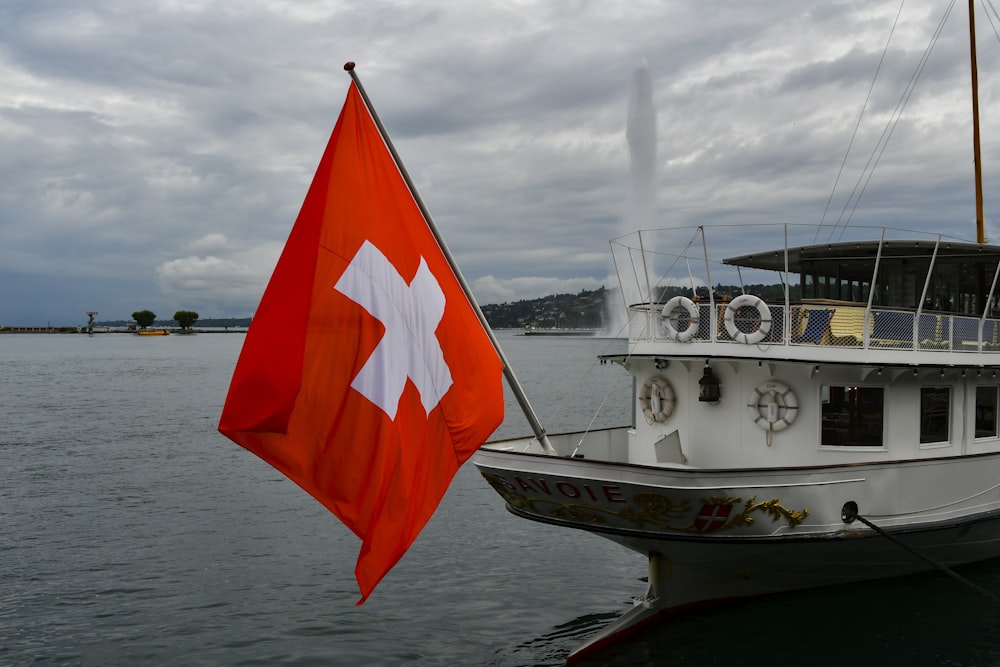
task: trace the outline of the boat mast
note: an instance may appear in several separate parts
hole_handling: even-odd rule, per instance
[[[984,226],[983,199],[979,117],[977,56],[974,9],[974,0],[968,0],[969,10],[970,47],[971,67],[972,101],[974,162],[976,197],[976,219],[977,243],[985,243]]]

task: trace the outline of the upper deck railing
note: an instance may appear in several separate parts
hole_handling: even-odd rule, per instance
[[[1000,248],[928,233],[886,228],[841,227],[836,238],[827,238],[828,230],[808,225],[764,225],[646,229],[611,241],[612,251],[629,319],[629,338],[637,341],[752,345],[945,352],[1000,352],[1000,310],[996,306],[1000,292]]]
[[[639,304],[631,307],[630,336],[632,340],[696,345],[707,342],[767,346],[803,346],[865,349],[989,353],[1000,353],[1000,319],[972,317],[946,313],[918,312],[872,308],[861,305],[821,302],[793,304],[788,307],[747,300],[714,304],[692,303],[696,315],[692,316],[684,302],[665,312],[667,304]]]

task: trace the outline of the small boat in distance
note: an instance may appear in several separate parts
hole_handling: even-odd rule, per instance
[[[525,327],[522,335],[529,336],[579,336],[592,337],[599,333],[598,329],[586,328],[548,328],[531,325]]]
[[[141,329],[136,332],[138,336],[163,336],[170,335],[170,331],[166,329]]]

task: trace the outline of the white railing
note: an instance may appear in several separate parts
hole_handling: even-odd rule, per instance
[[[863,305],[795,304],[788,306],[767,304],[766,309],[770,314],[770,322],[766,323],[757,308],[748,305],[734,310],[727,303],[695,304],[699,321],[692,323],[688,312],[681,307],[664,316],[662,304],[639,304],[631,306],[630,337],[634,340],[683,344],[714,343],[742,343],[749,337],[760,345],[840,347],[844,348],[968,352],[1000,352],[1000,320],[945,313],[920,312],[872,308]],[[696,326],[694,334],[677,337],[674,332],[689,333],[688,326]],[[731,311],[730,322],[726,322],[727,308]],[[736,338],[730,332],[735,328]]]

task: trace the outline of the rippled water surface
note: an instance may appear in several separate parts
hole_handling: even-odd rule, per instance
[[[238,334],[155,337],[104,335],[9,335],[0,337],[0,664],[174,665],[561,665],[571,648],[629,607],[631,596],[643,592],[644,559],[600,538],[581,532],[555,529],[513,518],[470,464],[461,469],[440,508],[415,545],[362,608],[352,573],[360,542],[321,506],[265,464],[214,430],[243,336]],[[940,575],[932,575],[772,598],[668,618],[592,664],[629,665],[855,664],[1000,665],[1000,608]],[[595,339],[525,337],[502,333],[501,341],[540,416],[551,431],[627,423],[629,379],[619,367],[596,364],[596,354],[623,352],[624,342]],[[1000,592],[1000,566],[992,562],[962,570],[985,588]],[[499,436],[521,435],[528,429],[511,403]]]

